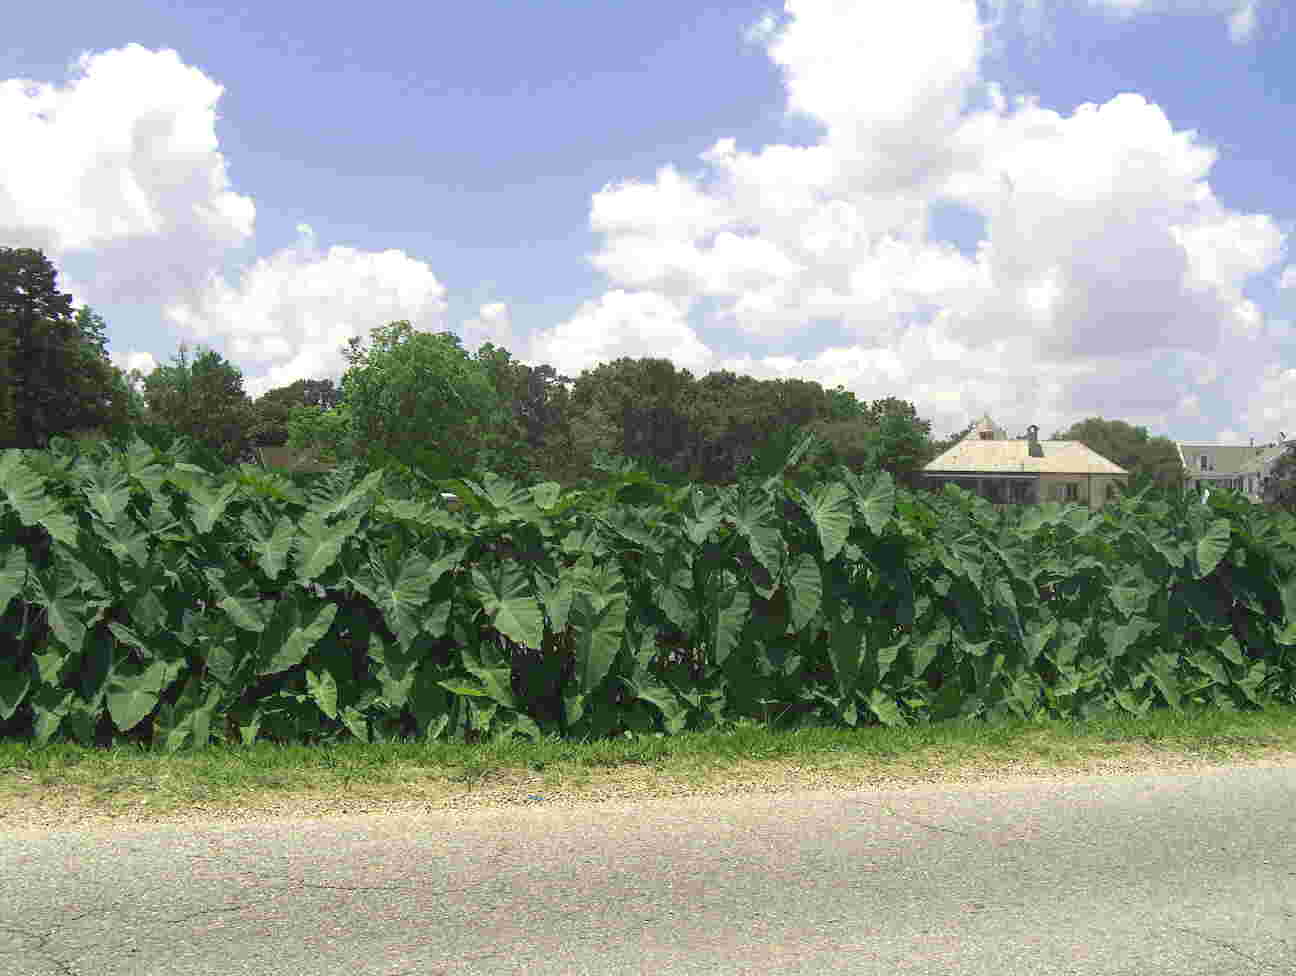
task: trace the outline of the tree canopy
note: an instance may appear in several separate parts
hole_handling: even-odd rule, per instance
[[[169,430],[191,437],[215,451],[228,465],[252,459],[252,437],[255,430],[255,416],[250,399],[244,391],[241,371],[213,350],[201,347],[191,364],[188,359],[187,346],[182,343],[172,365],[160,366],[144,378],[144,394],[150,420]]]
[[[1131,475],[1131,489],[1138,490],[1142,485],[1153,483],[1166,488],[1177,487],[1182,483],[1183,469],[1177,445],[1171,439],[1161,436],[1151,436],[1145,427],[1131,425],[1123,421],[1092,417],[1074,424],[1069,428],[1054,435],[1054,439],[1080,441],[1093,450],[1129,471]]]
[[[57,271],[41,251],[33,249],[0,247],[0,447],[44,448],[52,437],[102,429],[119,429],[130,420],[131,399],[124,375],[108,361],[103,320],[86,306],[74,313],[71,296],[57,290]]]
[[[323,449],[323,456],[354,457],[376,467],[408,467],[433,480],[459,477],[475,472],[492,442],[489,435],[505,421],[507,409],[483,365],[464,352],[454,332],[422,333],[404,320],[371,330],[372,346],[366,349],[361,338],[353,337],[341,351],[350,364],[341,381],[340,399],[336,405],[313,416],[300,407],[292,410],[289,445]]]

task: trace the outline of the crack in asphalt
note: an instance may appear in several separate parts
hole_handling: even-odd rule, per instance
[[[950,833],[958,836],[967,837],[971,836],[968,832],[925,822],[913,819],[897,812],[887,804],[880,804],[881,808],[893,816],[911,825],[934,831]],[[866,805],[870,805],[865,801],[861,801]]]
[[[1272,964],[1266,962],[1244,952],[1229,941],[1212,936],[1192,928],[1181,926],[1171,926],[1184,933],[1195,936],[1211,944],[1229,950],[1254,965],[1263,967],[1271,972],[1283,972]],[[1290,973],[1296,973],[1296,964],[1286,970]]]

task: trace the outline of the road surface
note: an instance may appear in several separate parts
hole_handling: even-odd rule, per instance
[[[1167,976],[1296,974],[1296,766],[1289,763],[1177,775],[1097,776],[899,790],[770,794],[553,806],[540,799],[532,806],[401,816],[45,831],[0,831],[0,976],[379,976],[457,974],[937,974]]]

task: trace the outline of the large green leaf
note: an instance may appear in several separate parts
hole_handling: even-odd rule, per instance
[[[726,592],[711,590],[716,604],[710,629],[716,664],[722,666],[734,648],[750,615],[750,594],[740,586],[734,586]]]
[[[0,720],[9,720],[26,695],[31,685],[31,675],[27,669],[18,670],[10,660],[0,657]]]
[[[274,601],[261,600],[247,573],[240,571],[226,579],[216,570],[208,568],[205,574],[217,598],[216,605],[225,611],[235,625],[250,632],[261,633],[265,628],[275,608]]]
[[[625,631],[626,605],[624,597],[612,599],[599,608],[589,593],[581,591],[573,602],[572,611],[575,634],[574,648],[575,660],[575,676],[580,694],[589,694],[606,676],[622,644]]]
[[[4,613],[12,599],[21,594],[26,584],[28,569],[28,561],[22,548],[14,547],[4,551],[0,559],[0,616]]]
[[[866,651],[866,639],[865,628],[855,621],[835,621],[832,627],[829,642],[829,652],[835,677],[840,695],[845,698],[853,694],[860,674],[861,659]]]
[[[419,610],[426,603],[433,580],[430,560],[420,552],[413,550],[400,559],[389,551],[384,558],[371,557],[368,565],[352,577],[356,588],[371,599],[382,612],[403,647],[408,647],[418,632],[421,619]]]
[[[289,670],[302,662],[311,649],[328,631],[338,611],[338,605],[331,603],[323,605],[313,613],[303,613],[301,597],[280,599],[268,626],[262,631],[258,652],[258,675],[276,674]]]
[[[160,693],[168,683],[168,678],[174,678],[174,670],[166,662],[156,661],[142,671],[134,674],[114,672],[109,679],[106,697],[108,711],[117,729],[124,732],[133,728],[157,707]]]
[[[523,572],[514,565],[500,565],[489,575],[477,568],[473,567],[474,592],[494,627],[507,637],[527,647],[540,648],[543,640],[543,612]]]
[[[166,478],[184,490],[190,514],[198,533],[202,535],[209,534],[238,490],[238,484],[233,481],[220,481],[193,464],[180,463]]]
[[[325,669],[317,672],[309,669],[305,672],[308,691],[323,713],[330,719],[336,719],[338,714],[338,688],[332,673]]]
[[[1175,711],[1181,710],[1181,693],[1178,681],[1174,673],[1178,662],[1178,656],[1165,650],[1154,655],[1148,660],[1147,667],[1158,687],[1166,699],[1169,706]]]
[[[106,465],[88,468],[88,477],[82,486],[82,490],[88,501],[95,516],[108,527],[115,526],[130,503],[130,486],[129,479],[125,472]]]
[[[14,508],[23,524],[29,526],[39,524],[56,540],[75,547],[77,539],[77,525],[74,517],[62,511],[57,498],[47,492],[45,479],[24,462],[21,452],[15,449],[0,451],[0,490],[8,504]]]
[[[338,514],[348,512],[362,504],[366,498],[376,492],[382,480],[384,472],[380,469],[370,472],[354,486],[330,497],[328,493],[324,492],[317,496],[316,504],[312,508],[312,513],[325,520]],[[355,519],[357,525],[362,515],[357,515]]]
[[[685,729],[687,723],[688,709],[675,693],[665,686],[657,682],[645,673],[640,675],[634,682],[623,679],[633,698],[646,701],[658,709],[662,715],[666,731],[670,734],[677,734]]]
[[[773,576],[778,576],[784,554],[784,544],[781,531],[775,519],[773,501],[764,495],[751,498],[746,498],[729,512],[733,521],[735,530],[747,540],[753,557]]]
[[[297,571],[299,581],[304,583],[314,581],[335,563],[346,540],[357,531],[362,516],[342,520],[331,526],[327,524],[324,517],[315,511],[307,511],[299,523],[300,534],[293,540],[297,558]]]
[[[819,610],[823,593],[823,572],[817,561],[810,554],[801,554],[793,564],[787,580],[792,632],[799,633],[814,619]]]
[[[855,497],[855,504],[869,529],[875,535],[881,534],[893,517],[895,506],[895,489],[893,480],[889,472],[881,471],[875,477],[867,492],[857,493]]]
[[[250,545],[260,568],[270,580],[274,581],[284,569],[292,549],[296,531],[291,519],[282,515],[273,526],[264,516],[249,509],[242,517],[242,523],[250,538]]]
[[[75,693],[71,690],[44,685],[38,687],[29,700],[35,715],[33,734],[34,743],[39,746],[46,745],[57,731],[63,719],[71,709]]]
[[[933,622],[933,626],[919,637],[915,637],[911,644],[911,653],[913,664],[913,678],[922,676],[944,647],[948,645],[951,634],[951,626],[949,620],[942,617]]]
[[[847,539],[852,523],[852,503],[848,489],[839,482],[834,482],[817,490],[809,497],[802,495],[802,506],[816,528],[823,550],[823,558],[827,562],[834,560]]]
[[[1206,531],[1197,542],[1196,551],[1198,567],[1196,577],[1201,579],[1213,572],[1228,551],[1230,542],[1231,532],[1229,520],[1220,518],[1212,521]]]
[[[548,511],[554,508],[561,492],[561,487],[559,483],[550,481],[534,485],[530,489],[536,505],[543,511]]]
[[[368,656],[379,665],[377,676],[382,689],[382,700],[395,708],[402,708],[407,702],[415,681],[419,648],[403,648],[398,644],[394,646],[387,643],[377,632],[369,635],[369,647]]]
[[[98,520],[93,522],[93,530],[96,538],[103,542],[119,563],[128,559],[141,567],[146,566],[149,556],[149,541],[151,533],[147,527],[139,524],[129,515],[117,520],[116,524],[110,525]]]
[[[466,670],[481,681],[483,690],[488,697],[500,704],[510,708],[518,708],[517,703],[511,689],[511,671],[509,667],[495,668],[478,667],[467,665]]]
[[[895,700],[879,688],[873,688],[870,694],[868,702],[870,708],[887,727],[901,727],[908,725]]]
[[[56,636],[69,650],[76,652],[82,650],[87,630],[83,621],[89,609],[89,604],[76,596],[79,589],[78,581],[67,576],[57,577],[53,569],[35,571],[28,576],[32,587],[32,602],[44,609],[49,626]]]
[[[538,595],[555,634],[562,634],[566,629],[575,590],[573,572],[564,570],[556,582],[548,579],[541,573],[536,573],[535,584]]]

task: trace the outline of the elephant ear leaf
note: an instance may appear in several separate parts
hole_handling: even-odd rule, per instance
[[[0,658],[0,720],[7,721],[14,713],[26,695],[31,683],[31,677],[29,671],[16,669],[10,661]]]
[[[26,583],[28,569],[27,560],[22,548],[16,547],[6,552],[0,562],[0,614],[4,613],[12,599],[21,593]]]
[[[833,562],[848,537],[852,522],[852,505],[847,488],[839,482],[834,482],[814,493],[814,497],[804,498],[803,505],[818,533],[826,562]]]
[[[1196,550],[1198,565],[1197,579],[1203,578],[1213,572],[1229,549],[1230,541],[1230,522],[1225,519],[1217,519],[1212,522],[1203,536],[1198,540]]]
[[[132,675],[115,673],[110,677],[106,695],[108,710],[116,729],[124,732],[133,728],[156,708],[163,687],[168,676],[167,662],[157,661],[140,673]]]
[[[794,564],[793,571],[788,575],[789,602],[792,620],[791,632],[799,633],[810,623],[819,609],[823,592],[823,582],[822,571],[813,557],[808,554],[802,554]]]
[[[504,567],[489,576],[474,566],[472,573],[475,593],[492,624],[501,634],[524,646],[536,648],[541,646],[543,638],[543,612],[523,573],[514,567]]]

